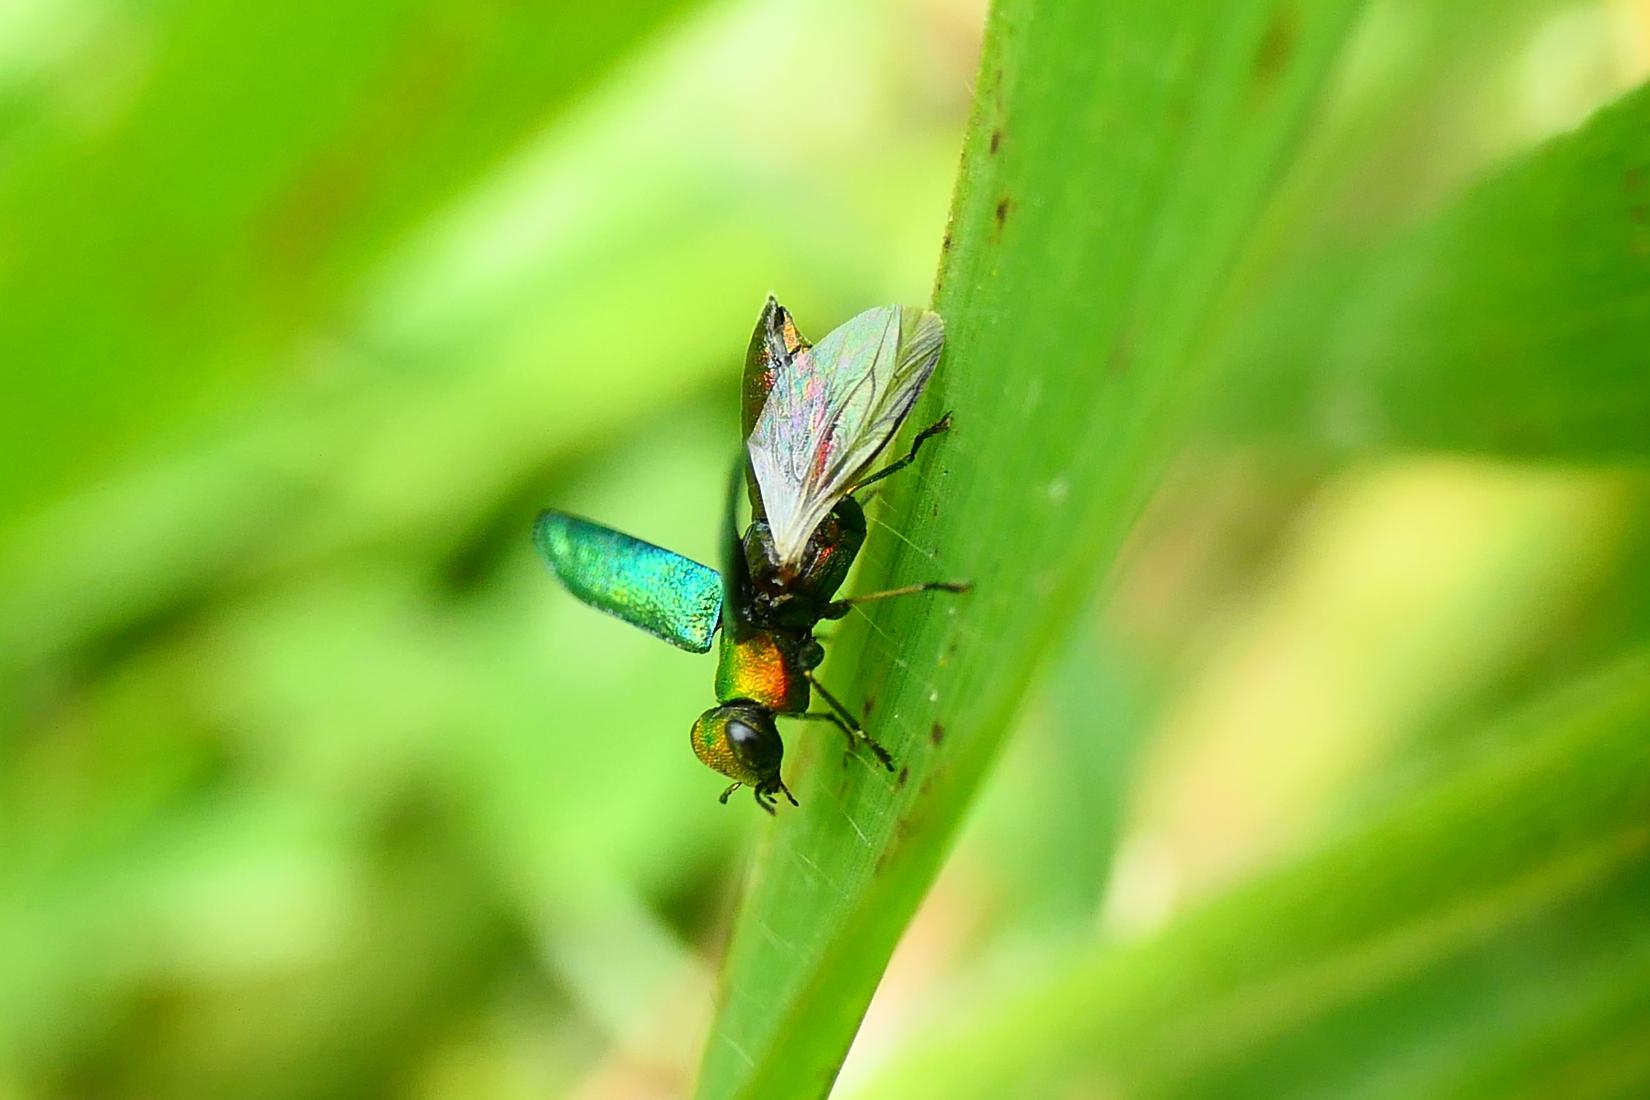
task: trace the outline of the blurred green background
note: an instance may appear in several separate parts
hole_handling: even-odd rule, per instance
[[[974,0],[617,3],[576,7],[418,2],[277,5],[10,0],[0,18],[0,1097],[669,1097],[689,1092],[714,1003],[714,974],[760,814],[713,801],[721,786],[687,751],[687,725],[709,700],[711,667],[572,603],[531,556],[527,527],[549,502],[712,562],[723,473],[735,448],[738,361],[764,294],[777,291],[814,338],[867,304],[928,301],[975,79],[984,5]],[[1176,916],[1392,806],[1423,779],[1483,749],[1476,729],[1650,641],[1650,540],[1644,479],[1617,467],[1615,441],[1532,462],[1371,441],[1361,408],[1332,409],[1311,445],[1282,447],[1230,429],[1271,407],[1237,402],[1183,449],[1096,605],[1045,672],[948,866],[904,938],[843,1075],[843,1091],[870,1086],[942,1006],[955,1017],[990,1011],[1008,976],[1094,941],[1138,943]],[[1650,73],[1650,4],[1522,3],[1493,35],[1438,20],[1438,70],[1402,71],[1415,5],[1375,5],[1349,51],[1330,142],[1395,141],[1358,112],[1360,81],[1405,89],[1396,117],[1413,172],[1361,171],[1323,182],[1318,246],[1372,251],[1505,160],[1575,126]],[[1370,333],[1351,322],[1294,350],[1353,364]],[[1522,944],[1531,958],[1563,947],[1559,926]]]

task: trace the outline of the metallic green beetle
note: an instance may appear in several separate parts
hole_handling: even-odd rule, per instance
[[[872,473],[870,466],[895,435],[939,360],[944,338],[941,318],[929,310],[891,306],[868,309],[811,346],[798,332],[787,310],[768,298],[747,351],[742,390],[742,421],[746,453],[730,493],[722,573],[659,547],[559,510],[543,511],[534,528],[534,542],[563,584],[578,598],[686,650],[706,653],[719,626],[722,636],[715,686],[718,703],[692,726],[692,746],[699,759],[734,782],[720,795],[723,802],[742,785],[751,786],[756,803],[770,813],[780,793],[796,805],[779,772],[784,747],[773,722],[776,715],[831,722],[891,770],[890,756],[814,676],[824,651],[812,632],[820,621],[842,618],[854,604],[931,590],[966,592],[966,582],[926,582],[845,599],[835,598],[866,536],[866,518],[855,494],[913,461],[924,441],[950,427],[949,414],[917,434],[905,456]],[[735,504],[742,479],[754,516],[743,536],[738,533]],[[830,709],[815,713],[808,709],[815,690]]]

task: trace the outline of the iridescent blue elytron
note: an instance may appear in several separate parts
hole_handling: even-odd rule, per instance
[[[723,584],[717,571],[676,553],[575,516],[547,510],[534,527],[534,543],[566,588],[585,603],[614,615],[684,650],[701,653],[709,651],[720,617]]]
[[[879,307],[857,315],[813,346],[801,337],[787,310],[769,297],[747,350],[742,391],[742,424],[747,444],[728,502],[721,573],[665,549],[561,511],[545,511],[535,525],[533,541],[572,594],[683,649],[705,653],[719,627],[721,640],[715,685],[718,704],[693,723],[693,751],[708,766],[734,781],[720,795],[723,802],[741,785],[750,785],[757,804],[770,812],[780,794],[795,802],[779,773],[784,748],[774,723],[776,715],[829,722],[891,769],[892,758],[814,675],[825,654],[813,631],[821,621],[841,618],[856,604],[926,591],[966,592],[966,582],[923,582],[844,599],[835,598],[866,535],[865,514],[854,494],[913,462],[923,442],[950,427],[948,414],[916,435],[906,455],[873,473],[868,469],[897,432],[939,361],[945,334],[937,313],[910,307]],[[737,526],[736,509],[741,483],[753,516],[742,537]],[[829,709],[808,710],[815,691]]]

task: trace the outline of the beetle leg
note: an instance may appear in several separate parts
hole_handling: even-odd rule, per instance
[[[761,789],[761,793],[775,804],[777,803],[776,794],[783,794],[793,807],[799,804],[781,778],[776,775],[771,783],[764,785]]]
[[[860,480],[846,490],[846,495],[854,494],[875,482],[881,480],[911,464],[915,459],[922,444],[931,437],[949,430],[951,426],[951,415],[948,411],[941,418],[918,433],[906,455],[878,471]]]
[[[739,782],[734,782],[723,791],[719,797],[719,802],[725,805],[732,794],[743,785]]]
[[[808,714],[797,716],[813,719],[834,720],[849,738],[851,749],[863,745],[871,750],[887,771],[893,771],[892,757],[884,747],[864,731],[860,723],[819,681],[809,670],[803,674],[835,714],[829,715]]]
[[[953,593],[965,593],[971,590],[973,582],[934,581],[912,584],[832,601],[825,605],[822,614],[823,619],[840,619],[855,605],[930,591],[941,591]]]
[[[857,741],[853,729],[834,713],[807,712],[800,714],[787,716],[802,720],[819,721],[828,722],[836,726],[848,740],[850,751],[857,747]]]

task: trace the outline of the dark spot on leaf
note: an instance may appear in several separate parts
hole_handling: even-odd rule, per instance
[[[1185,130],[1189,125],[1191,116],[1190,97],[1189,93],[1185,91],[1179,91],[1173,95],[1164,112],[1166,129],[1173,131]]]
[[[908,766],[902,766],[899,771],[896,780],[897,786],[904,787],[909,779]]]
[[[1001,143],[1002,133],[1000,129],[994,129],[991,134],[989,142],[989,151],[994,156],[998,151]]]
[[[1550,445],[1543,432],[1524,419],[1511,419],[1502,425],[1498,433],[1500,446],[1510,454],[1521,457],[1538,455],[1544,447]]]
[[[1002,230],[1013,207],[1013,202],[1009,197],[1003,196],[998,201],[995,208],[995,216],[999,232]]]
[[[1280,7],[1273,15],[1264,32],[1256,54],[1253,72],[1253,86],[1262,89],[1274,83],[1282,74],[1289,64],[1296,42],[1298,31],[1295,14],[1288,8]]]
[[[872,712],[876,702],[875,695],[867,695],[863,702],[863,715],[867,718]]]
[[[930,739],[933,744],[937,746],[941,744],[945,735],[945,731],[943,725],[938,722],[934,722],[930,731]]]
[[[1108,374],[1121,377],[1126,372],[1132,360],[1134,339],[1133,329],[1125,326],[1117,333],[1108,356],[1106,367]]]
[[[1629,219],[1640,226],[1650,223],[1650,202],[1646,202],[1644,172],[1636,164],[1625,167],[1623,174],[1623,187],[1629,201],[1627,212]],[[1643,253],[1642,241],[1635,246],[1634,251]]]
[[[949,253],[952,246],[952,239],[950,233],[948,232],[942,237],[942,253]]]

